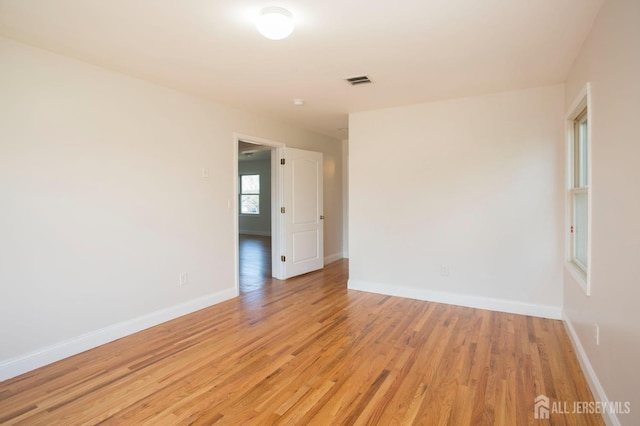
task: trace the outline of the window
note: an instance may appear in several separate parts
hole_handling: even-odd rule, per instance
[[[568,184],[568,222],[569,226],[568,257],[570,269],[587,295],[590,293],[588,272],[590,259],[589,234],[590,230],[589,203],[590,193],[589,186],[590,180],[589,157],[590,153],[589,92],[589,87],[587,86],[570,111],[568,118],[568,153],[569,157]]]
[[[240,178],[240,214],[260,214],[260,174],[254,174],[252,175],[242,175]]]
[[[587,112],[586,107],[573,122],[573,166],[572,175],[573,183],[570,190],[571,207],[572,215],[571,219],[572,261],[586,274],[588,262],[587,248],[588,226],[588,131]]]

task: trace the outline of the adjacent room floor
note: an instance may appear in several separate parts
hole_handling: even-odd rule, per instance
[[[272,260],[271,237],[239,234],[239,287],[240,293],[244,293],[259,289],[271,282],[272,278]]]

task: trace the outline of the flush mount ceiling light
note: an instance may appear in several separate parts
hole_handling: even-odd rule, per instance
[[[256,23],[256,26],[259,32],[265,37],[272,40],[280,40],[289,36],[292,32],[294,28],[293,17],[289,11],[280,7],[269,7],[262,9]]]

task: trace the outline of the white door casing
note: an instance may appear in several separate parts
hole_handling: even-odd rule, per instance
[[[323,227],[323,158],[322,153],[290,148],[282,148],[285,161],[284,168],[284,199],[285,259],[284,264],[285,278],[288,278],[324,268]]]

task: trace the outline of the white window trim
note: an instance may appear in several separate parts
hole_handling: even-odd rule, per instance
[[[571,105],[566,116],[567,153],[566,174],[566,224],[565,228],[566,244],[565,267],[587,296],[591,295],[592,241],[592,147],[593,146],[592,119],[591,84],[586,83]],[[573,259],[573,237],[570,231],[573,220],[573,212],[571,198],[575,193],[586,191],[583,189],[574,189],[574,121],[586,107],[587,109],[587,132],[588,136],[587,157],[587,192],[588,196],[587,215],[587,256],[589,260],[586,269],[576,263]]]

